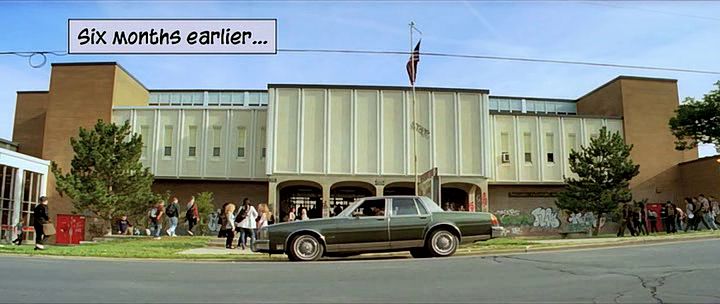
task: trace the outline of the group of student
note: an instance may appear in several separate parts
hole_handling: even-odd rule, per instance
[[[646,235],[657,232],[658,220],[659,220],[667,234],[675,233],[679,230],[687,231],[692,230],[696,231],[700,229],[699,225],[703,224],[707,230],[719,230],[718,226],[716,222],[716,216],[720,214],[720,205],[716,199],[712,196],[706,197],[702,193],[697,197],[684,197],[685,211],[670,201],[668,201],[660,208],[660,214],[653,210],[647,209],[643,203],[633,204],[624,204],[620,206],[620,221],[619,230],[616,236],[623,237],[627,228],[632,236],[637,236],[642,234]]]
[[[256,231],[267,225],[272,225],[275,221],[274,217],[267,204],[259,204],[257,209],[253,206],[248,198],[245,198],[240,209],[236,213],[236,205],[231,202],[225,203],[222,208],[223,210],[218,219],[218,223],[220,227],[218,238],[226,237],[226,241],[225,248],[230,249],[239,248],[243,250],[248,248],[253,249],[256,238]],[[239,235],[237,246],[233,246],[235,235]],[[247,238],[251,238],[248,245]]]
[[[176,231],[179,221],[180,207],[179,202],[177,197],[172,197],[168,205],[166,207],[164,201],[158,201],[156,205],[149,211],[148,215],[150,226],[150,234],[156,239],[161,239],[160,234],[161,236],[163,217],[168,217],[170,227],[165,231],[168,236],[175,237],[177,236]],[[197,225],[199,218],[199,212],[193,196],[186,205],[186,209],[185,218],[188,223],[188,235],[194,235],[193,228]],[[118,229],[120,234],[131,234],[130,229],[131,225],[127,221],[127,217],[124,216],[118,223]]]

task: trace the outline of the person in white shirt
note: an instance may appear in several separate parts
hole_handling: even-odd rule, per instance
[[[256,238],[256,233],[258,213],[256,209],[250,204],[250,200],[246,197],[243,201],[243,206],[238,214],[238,219],[242,219],[239,222],[239,226],[241,229],[240,238],[238,241],[238,247],[245,251],[246,248],[246,240],[248,236],[251,238],[250,247],[252,249],[254,245]]]
[[[308,214],[307,213],[307,209],[302,207],[301,212],[300,220],[308,220],[309,218]]]

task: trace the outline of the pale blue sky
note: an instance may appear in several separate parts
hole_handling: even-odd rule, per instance
[[[325,48],[342,49],[407,50],[409,46],[407,24],[413,19],[424,33],[422,51],[557,59],[687,68],[720,71],[720,62],[717,55],[720,48],[720,2],[491,2],[463,1],[379,2],[343,1],[303,2],[299,1],[219,2],[160,1],[145,3],[75,1],[39,2],[0,2],[0,51],[19,50],[66,50],[67,18],[278,18],[278,48]],[[265,88],[268,83],[301,83],[407,85],[406,56],[303,54],[281,53],[267,56],[140,56],[134,55],[98,56],[78,55],[48,58],[49,62],[117,61],[149,88]],[[681,98],[687,96],[700,97],[711,89],[720,76],[656,71],[431,57],[422,57],[419,68],[418,86],[483,88],[491,90],[491,94],[567,98],[576,98],[619,75],[649,76],[677,79]],[[50,65],[37,69],[30,68],[25,58],[0,55],[0,137],[11,140],[16,90],[48,90]],[[702,149],[702,155],[715,153],[712,147]]]

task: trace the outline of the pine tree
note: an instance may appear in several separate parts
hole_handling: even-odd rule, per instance
[[[67,196],[71,199],[76,211],[83,212],[88,211],[110,224],[113,219],[122,215],[135,216],[143,214],[157,197],[151,190],[154,177],[150,172],[148,168],[144,168],[140,160],[142,149],[142,140],[140,135],[132,133],[128,121],[121,126],[111,123],[107,123],[99,120],[93,129],[88,130],[80,128],[78,138],[71,138],[70,142],[75,154],[71,162],[71,168],[69,173],[63,174],[62,169],[53,161],[51,169],[56,178],[57,190],[61,196]]]
[[[619,133],[611,133],[603,126],[598,137],[591,139],[590,145],[582,147],[580,151],[571,150],[569,162],[571,171],[577,174],[578,178],[570,177],[565,178],[566,190],[559,194],[556,204],[559,208],[569,213],[592,212],[596,215],[596,223],[594,235],[598,234],[600,227],[600,221],[603,216],[610,215],[620,204],[632,201],[632,195],[629,189],[629,181],[639,173],[639,165],[635,165],[630,157],[631,145],[626,145],[623,139]]]

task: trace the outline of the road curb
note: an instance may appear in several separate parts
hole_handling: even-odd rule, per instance
[[[584,249],[607,248],[644,245],[671,243],[676,243],[720,239],[720,235],[709,235],[705,236],[691,237],[686,238],[656,239],[646,240],[648,239],[631,240],[619,242],[606,242],[591,244],[567,245],[555,246],[537,247],[533,248],[532,245],[527,245],[525,249],[506,249],[483,251],[458,252],[454,255],[461,256],[487,256],[511,254],[557,251]]]

